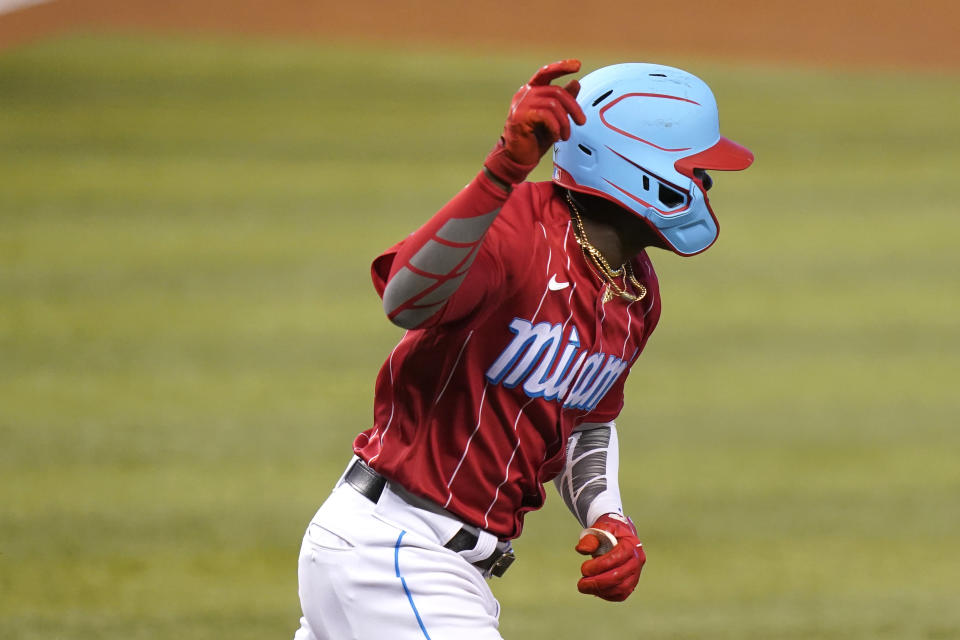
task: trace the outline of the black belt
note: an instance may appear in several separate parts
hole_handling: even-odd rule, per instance
[[[373,502],[377,503],[387,482],[386,478],[373,469],[362,460],[358,459],[346,472],[344,480],[362,495]],[[486,573],[498,577],[502,576],[515,559],[514,554],[510,551],[495,550],[489,557],[473,563],[477,567]],[[458,552],[474,549],[478,542],[479,536],[464,526],[443,546],[451,551]]]

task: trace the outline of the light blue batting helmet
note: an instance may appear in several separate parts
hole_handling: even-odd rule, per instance
[[[708,199],[701,175],[696,175],[695,170],[741,170],[749,167],[755,157],[748,149],[720,135],[716,101],[708,85],[689,72],[666,66],[643,63],[625,63],[602,68],[583,77],[577,100],[588,119],[583,126],[572,125],[570,138],[554,146],[554,181],[570,190],[601,196],[626,208],[647,221],[676,253],[687,256],[702,252],[713,244],[718,234],[718,225]]]

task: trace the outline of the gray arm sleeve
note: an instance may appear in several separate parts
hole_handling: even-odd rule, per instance
[[[589,423],[580,425],[568,439],[565,465],[562,473],[553,481],[567,506],[583,527],[588,527],[600,516],[606,513],[622,513],[622,504],[618,481],[619,458],[617,433],[614,422],[604,423]]]
[[[470,218],[451,218],[413,254],[408,263],[413,269],[403,265],[387,283],[383,296],[383,309],[395,324],[408,329],[416,328],[440,310],[446,301],[459,287],[476,256],[479,245],[485,234],[499,212],[499,208],[488,213]]]

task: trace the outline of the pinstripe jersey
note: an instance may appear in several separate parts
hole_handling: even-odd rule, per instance
[[[633,259],[634,272],[649,293],[634,303],[617,297],[603,304],[604,283],[592,268],[576,242],[568,209],[551,182],[518,184],[492,224],[462,285],[451,297],[438,325],[406,332],[382,366],[376,383],[373,426],[356,437],[353,450],[384,476],[505,540],[520,535],[524,513],[541,507],[545,498],[544,485],[562,471],[566,442],[575,427],[584,422],[613,421],[622,409],[624,380],[660,317],[660,299],[656,276],[645,252]],[[399,244],[378,257],[373,266],[374,280],[380,293]]]

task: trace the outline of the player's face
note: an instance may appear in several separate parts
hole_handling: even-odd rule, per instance
[[[700,180],[702,184],[705,191],[709,191],[713,185],[713,179],[704,169],[696,168],[693,172],[695,177]]]

